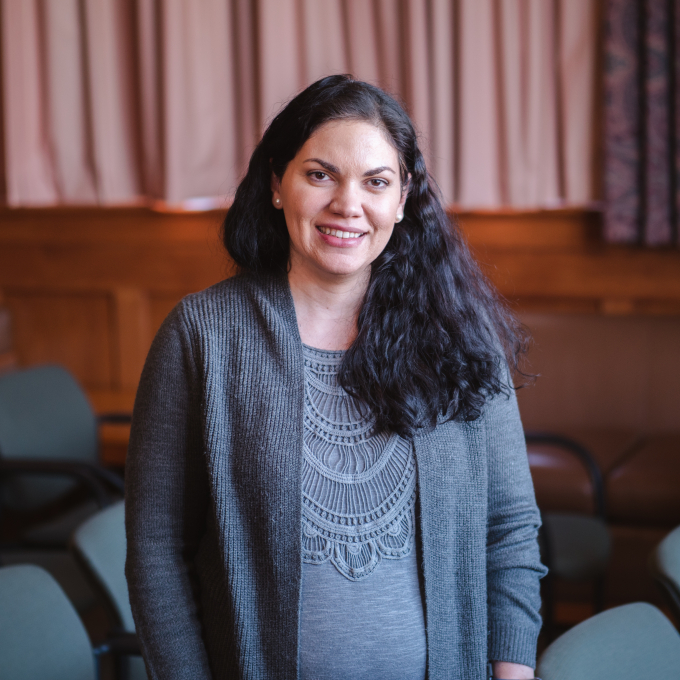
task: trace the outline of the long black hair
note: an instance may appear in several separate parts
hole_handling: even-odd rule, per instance
[[[292,99],[269,125],[250,160],[247,173],[238,188],[223,225],[223,242],[241,271],[286,274],[289,266],[289,239],[283,212],[272,207],[270,182],[272,170],[280,179],[289,163],[314,131],[327,122],[344,119],[369,121],[384,130],[399,154],[402,187],[409,185],[403,220],[397,224],[385,249],[372,264],[370,280],[358,318],[358,335],[344,356],[339,373],[340,384],[367,408],[377,426],[410,438],[418,429],[434,427],[438,418],[475,420],[488,397],[512,390],[511,376],[524,345],[521,328],[476,265],[456,225],[451,223],[442,206],[436,184],[428,174],[413,125],[400,103],[379,88],[344,75],[334,75],[318,80]]]

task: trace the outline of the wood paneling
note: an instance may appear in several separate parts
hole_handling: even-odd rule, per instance
[[[112,338],[115,348],[114,378],[113,383],[120,388],[133,388],[138,384],[143,366],[152,338],[149,299],[147,291],[135,288],[122,287],[114,289],[112,294],[113,308]]]
[[[105,209],[68,209],[0,210],[0,298],[13,314],[14,353],[23,365],[52,361],[66,365],[86,385],[97,410],[129,408],[146,352],[153,336],[165,316],[183,295],[200,290],[230,275],[233,268],[219,241],[219,229],[224,212],[163,213],[144,208]],[[606,246],[600,239],[601,221],[597,212],[563,210],[532,213],[462,213],[457,216],[464,234],[483,267],[501,293],[522,313],[562,314],[566,312],[601,316],[680,315],[680,251]],[[668,345],[661,341],[655,352],[669,352]],[[663,411],[663,403],[653,406]]]
[[[29,365],[45,363],[60,363],[65,365],[87,386],[103,388],[113,386],[111,339],[109,331],[111,312],[107,297],[102,294],[82,292],[17,290],[8,287],[5,291],[5,300],[13,320],[13,343],[20,365]]]
[[[184,295],[204,288],[230,275],[232,267],[219,242],[219,229],[223,216],[221,212],[172,214],[136,208],[107,210],[81,209],[0,210],[0,288],[13,319],[15,348],[21,365],[49,362],[58,362],[68,367],[91,392],[96,405],[112,402],[128,409],[152,338],[165,315]]]
[[[597,212],[561,210],[528,213],[482,214],[459,214],[458,219],[471,247],[482,267],[503,295],[521,311],[602,313],[608,315],[647,314],[680,315],[680,252],[676,249],[645,249],[629,246],[614,246],[603,243],[601,236],[601,216]]]
[[[564,429],[571,431],[581,428],[631,429],[638,433],[678,430],[680,426],[680,401],[677,396],[680,383],[680,316],[607,316],[572,314],[523,313],[520,317],[532,333],[532,345],[528,354],[528,370],[540,376],[534,385],[517,392],[524,424],[531,429]]]

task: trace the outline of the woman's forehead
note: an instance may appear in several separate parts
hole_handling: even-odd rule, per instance
[[[399,164],[398,153],[390,137],[383,127],[368,121],[351,119],[330,121],[319,127],[306,141],[296,156],[296,160],[303,163],[322,154],[332,163],[335,158],[338,162],[366,164],[391,165],[393,170],[398,171]]]

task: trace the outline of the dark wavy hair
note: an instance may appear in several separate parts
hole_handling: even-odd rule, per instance
[[[286,275],[289,264],[289,239],[283,212],[272,207],[270,183],[272,170],[279,178],[308,138],[323,124],[341,119],[369,121],[384,130],[398,152],[402,186],[409,185],[403,220],[397,224],[385,249],[372,264],[370,280],[358,318],[358,335],[344,356],[339,373],[340,384],[367,408],[377,426],[411,438],[419,428],[433,428],[439,418],[475,420],[489,397],[512,389],[511,377],[525,344],[522,330],[475,263],[456,225],[451,223],[442,206],[434,179],[429,176],[411,119],[396,100],[377,87],[345,75],[334,75],[318,80],[292,99],[271,122],[251,157],[249,167],[225,219],[222,232],[225,247],[241,271]]]

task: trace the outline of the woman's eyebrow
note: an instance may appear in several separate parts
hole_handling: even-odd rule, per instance
[[[315,162],[322,166],[326,170],[337,174],[341,172],[337,167],[329,163],[318,158],[309,158],[303,162]]]
[[[392,168],[388,166],[380,166],[380,167],[366,171],[363,176],[366,177],[382,173],[382,172],[387,171],[391,172],[394,174],[396,174]]]
[[[311,162],[317,163],[326,170],[333,173],[339,174],[341,170],[332,164],[317,158],[309,158],[304,161],[304,163]],[[390,166],[381,166],[367,171],[362,175],[365,177],[376,175],[386,171],[396,174],[396,173]]]

